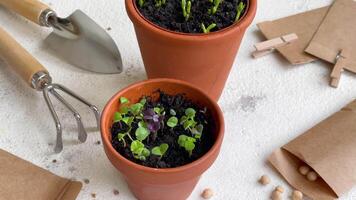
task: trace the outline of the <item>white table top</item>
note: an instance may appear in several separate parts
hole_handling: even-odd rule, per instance
[[[355,75],[344,73],[339,89],[334,89],[328,86],[330,66],[321,62],[298,66],[291,66],[278,54],[270,55],[254,61],[250,56],[253,44],[263,39],[254,24],[266,20],[270,20],[327,5],[332,0],[260,0],[257,15],[253,24],[247,31],[224,92],[219,103],[225,115],[226,125],[226,136],[220,156],[213,166],[206,172],[197,186],[190,199],[200,199],[199,194],[205,187],[212,187],[216,193],[213,199],[257,199],[267,199],[275,185],[280,184],[288,188],[284,195],[286,199],[292,188],[266,163],[266,159],[273,150],[281,146],[335,112],[356,97],[356,82]],[[78,199],[83,200],[92,199],[91,193],[96,193],[96,199],[134,199],[121,176],[106,157],[101,145],[94,145],[100,138],[99,132],[91,129],[88,140],[85,144],[77,144],[76,139],[76,122],[62,106],[57,106],[64,128],[65,147],[61,154],[53,154],[53,145],[55,138],[55,127],[41,94],[29,89],[2,61],[0,68],[0,147],[14,154],[62,176],[79,180],[89,179],[90,183],[84,185]],[[76,9],[81,9],[105,28],[111,27],[110,33],[121,50],[124,61],[125,71],[119,75],[99,75],[86,72],[76,68],[57,58],[43,43],[43,39],[48,35],[49,31],[39,27],[0,7],[0,25],[13,35],[17,40],[47,67],[56,82],[69,86],[102,109],[107,101],[115,92],[129,84],[146,78],[141,58],[132,25],[126,14],[123,0],[82,0],[78,1],[66,0],[44,0],[62,16],[67,16]],[[95,123],[92,113],[83,105],[78,107],[87,127],[93,127]],[[263,174],[270,174],[273,183],[265,187],[260,186],[256,180]],[[347,200],[356,199],[356,188],[340,199]],[[117,197],[113,193],[114,188],[121,192]],[[58,163],[51,163],[54,158]]]

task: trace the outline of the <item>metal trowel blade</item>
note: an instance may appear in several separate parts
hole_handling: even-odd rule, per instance
[[[108,74],[118,73],[122,73],[122,61],[120,53],[114,41],[106,31],[97,24],[83,12],[77,9],[74,13],[67,18],[58,20],[53,26],[54,31],[45,39],[46,43],[54,50],[56,54],[75,66],[92,72]],[[70,31],[66,30],[70,28]]]

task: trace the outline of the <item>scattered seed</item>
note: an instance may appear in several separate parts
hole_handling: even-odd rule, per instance
[[[300,167],[299,170],[300,174],[305,175],[303,176],[307,175],[310,170],[311,169],[307,166],[304,165]]]
[[[297,190],[294,190],[292,194],[292,200],[302,200],[303,198],[303,193]]]
[[[98,141],[94,144],[99,145],[101,144],[101,141]]]
[[[265,175],[261,176],[261,178],[259,180],[259,181],[262,185],[266,185],[270,183],[270,178],[266,175]]]
[[[84,183],[87,184],[91,183],[90,182],[90,180],[88,179],[84,179]]]
[[[112,30],[112,28],[110,27],[108,27],[107,30],[108,31]]]
[[[281,193],[285,192],[284,191],[284,188],[281,186],[277,186],[275,189],[275,191],[277,191]]]
[[[313,171],[311,171],[307,173],[307,179],[310,181],[316,181],[318,177],[317,173]]]
[[[204,199],[210,199],[214,194],[212,189],[208,188],[206,189],[205,189],[201,195]]]
[[[56,163],[57,161],[58,160],[54,159],[53,158],[52,163]]]
[[[96,193],[91,193],[92,198],[96,198]]]
[[[114,196],[115,195],[119,195],[119,191],[115,189],[113,191]]]
[[[282,193],[276,190],[275,189],[272,193],[271,198],[273,200],[282,200]]]

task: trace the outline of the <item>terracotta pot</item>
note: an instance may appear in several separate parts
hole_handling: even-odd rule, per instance
[[[192,85],[179,80],[167,79],[152,79],[134,84],[122,90],[112,97],[106,106],[102,114],[101,123],[101,134],[105,152],[112,164],[120,171],[127,182],[129,187],[136,197],[141,200],[182,200],[188,198],[198,181],[203,172],[211,166],[218,156],[223,139],[224,133],[224,122],[222,113],[216,102],[199,89]],[[185,93],[188,97],[200,105],[205,106],[210,110],[216,123],[215,142],[211,149],[201,158],[189,164],[177,168],[159,169],[151,168],[140,165],[133,162],[120,155],[111,145],[111,137],[110,128],[112,125],[112,118],[114,114],[118,109],[119,105],[119,98],[122,96],[126,97],[132,102],[136,102],[144,95],[150,95],[159,89],[169,94]]]
[[[188,34],[175,32],[164,29],[152,23],[144,18],[139,12],[133,0],[125,0],[127,12],[134,26],[148,78],[171,78],[183,80],[191,83],[199,87],[208,93],[214,100],[218,100],[221,95],[240,45],[242,39],[247,28],[253,20],[256,12],[257,4],[257,0],[249,0],[248,9],[241,21],[227,28],[208,34]]]

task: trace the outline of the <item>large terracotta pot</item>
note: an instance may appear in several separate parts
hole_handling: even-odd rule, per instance
[[[107,104],[102,114],[101,123],[101,134],[105,151],[107,156],[113,165],[121,172],[133,194],[140,200],[183,200],[188,198],[198,181],[201,175],[211,166],[218,156],[223,139],[224,133],[224,122],[222,113],[219,107],[214,100],[209,97],[198,88],[182,81],[170,79],[152,79],[137,83],[126,88],[117,93]],[[169,94],[185,93],[189,98],[201,105],[206,107],[210,110],[216,124],[215,137],[215,142],[212,148],[201,158],[189,164],[177,168],[159,169],[151,168],[140,165],[133,162],[120,155],[111,145],[111,139],[110,128],[112,125],[112,118],[114,114],[118,109],[119,105],[119,98],[122,96],[126,97],[132,102],[136,102],[144,95],[150,95],[156,91],[159,89]]]
[[[134,25],[135,30],[148,78],[173,78],[187,81],[199,87],[208,93],[214,100],[218,100],[221,95],[240,45],[242,39],[247,28],[253,20],[256,12],[257,4],[257,0],[250,0],[247,6],[248,10],[240,22],[222,30],[208,34],[189,34],[174,32],[161,28],[147,20],[140,14],[133,0],[125,0],[127,13]]]

